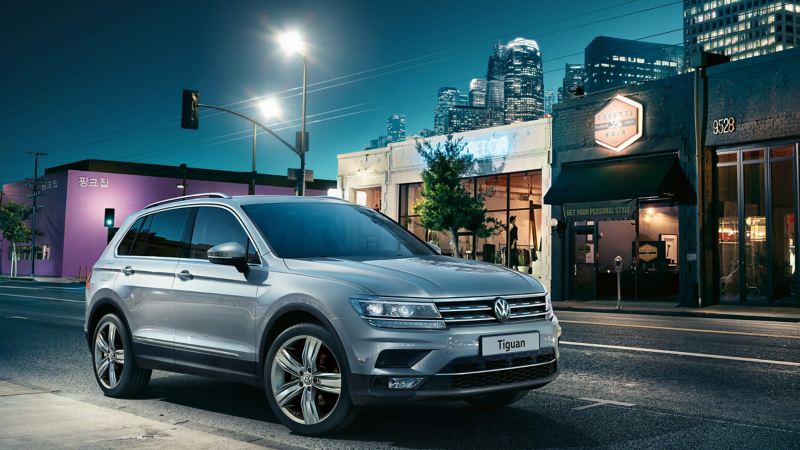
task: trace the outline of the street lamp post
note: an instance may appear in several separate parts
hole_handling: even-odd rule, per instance
[[[257,124],[253,122],[253,129],[252,152],[252,161],[251,178],[248,191],[248,195],[255,195],[256,185],[256,150],[257,128]]]
[[[307,91],[307,60],[306,53],[303,51],[303,79],[302,96],[301,119],[300,155],[300,175],[298,181],[298,196],[305,196],[305,191],[306,151],[307,147],[306,136],[306,121],[307,115],[306,111]]]
[[[307,54],[305,50],[305,44],[300,34],[295,31],[287,31],[277,37],[280,44],[287,53],[294,54],[301,54],[303,63],[303,78],[301,108],[301,127],[298,152],[300,159],[300,172],[298,176],[296,192],[298,196],[305,196],[305,156],[307,148],[306,135],[306,120],[307,116],[306,112],[307,98]]]

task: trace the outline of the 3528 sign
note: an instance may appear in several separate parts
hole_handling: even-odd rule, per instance
[[[734,117],[726,117],[724,118],[716,119],[712,121],[712,131],[714,135],[722,134],[726,134],[731,133],[736,131],[736,123]]]

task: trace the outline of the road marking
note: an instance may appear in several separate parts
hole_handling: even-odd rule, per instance
[[[668,354],[682,356],[688,356],[704,358],[727,360],[750,362],[768,364],[792,366],[800,367],[800,362],[796,362],[750,358],[745,357],[727,356],[701,353],[685,352],[645,348],[611,345],[575,342],[569,341],[560,341],[560,345],[575,346],[590,347],[634,351],[651,353]]]
[[[768,334],[717,330],[695,329],[691,328],[671,327],[645,325],[625,324],[598,322],[567,320],[559,320],[559,323],[568,323],[594,325],[611,326],[629,328],[639,328],[689,332],[736,335],[775,338],[796,339],[800,340],[800,336],[795,336]]]
[[[81,291],[85,289],[84,287],[70,287],[48,286],[47,287],[41,286],[37,286],[33,287],[29,286],[6,286],[0,283],[0,289],[17,289],[40,290],[54,290],[77,291]]]
[[[38,296],[24,295],[4,293],[0,293],[0,297],[5,297],[7,296],[12,297],[16,297],[32,299],[41,299],[46,300],[66,302],[75,303],[85,304],[85,301],[81,300],[64,299],[60,298],[48,297]]]
[[[29,320],[29,318],[21,316],[8,316],[5,318],[10,319],[28,320]]]
[[[590,398],[579,398],[582,400],[592,402],[591,404],[573,408],[573,410],[583,410],[599,406],[606,405],[613,405],[617,406],[630,407],[634,406],[634,404],[609,400],[598,399]]]

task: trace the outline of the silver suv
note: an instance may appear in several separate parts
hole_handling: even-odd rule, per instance
[[[501,407],[521,399],[529,390],[543,386],[557,378],[560,329],[544,287],[533,278],[493,264],[441,256],[436,249],[380,213],[338,199],[202,194],[155,203],[128,218],[93,268],[87,291],[85,329],[98,385],[110,397],[133,397],[146,388],[153,369],[218,377],[264,387],[272,412],[293,432],[310,435],[331,432],[348,424],[360,406],[434,399],[459,399],[480,407]]]

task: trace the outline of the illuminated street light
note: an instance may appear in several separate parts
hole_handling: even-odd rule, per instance
[[[258,106],[261,113],[265,118],[274,118],[279,116],[280,112],[279,104],[276,99],[272,98],[268,98],[263,100],[259,102]]]
[[[279,34],[278,41],[284,51],[290,54],[296,54],[305,55],[305,44],[300,34],[296,30],[292,30]]]

